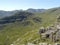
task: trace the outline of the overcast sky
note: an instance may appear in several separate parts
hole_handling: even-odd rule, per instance
[[[0,0],[0,10],[15,10],[24,9],[25,10],[29,8],[33,8],[38,9],[39,7],[39,9],[43,8],[47,9],[51,8],[58,7],[60,6],[60,0]]]

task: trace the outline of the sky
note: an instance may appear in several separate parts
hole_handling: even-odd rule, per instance
[[[9,11],[14,10],[18,10],[22,9],[25,10],[29,8],[39,9],[43,9],[41,8],[46,9],[57,7],[60,7],[60,0],[0,0],[0,10],[4,10]]]

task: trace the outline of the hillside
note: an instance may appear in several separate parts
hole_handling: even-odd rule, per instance
[[[0,10],[0,18],[7,16],[9,16],[13,15],[16,11],[6,11]]]
[[[43,12],[40,12],[32,13],[24,11],[20,12],[20,11],[11,16],[0,19],[0,24],[2,27],[0,31],[0,45],[9,45],[13,43],[13,44],[18,45],[26,44],[27,42],[36,43],[37,43],[36,39],[40,39],[40,34],[38,34],[39,28],[43,26],[45,27],[55,23],[56,19],[57,16],[60,15],[60,8],[51,8],[53,9],[49,9]],[[43,40],[42,39],[42,41],[43,41]],[[47,42],[47,41],[46,40],[46,42]]]

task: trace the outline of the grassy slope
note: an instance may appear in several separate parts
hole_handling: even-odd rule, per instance
[[[42,26],[46,26],[45,27],[49,25],[54,23],[56,19],[56,16],[60,14],[60,8],[53,8],[55,9],[50,9],[46,11],[39,13],[35,13],[35,16],[43,18],[42,19],[42,23],[36,23],[31,20],[30,21],[34,24],[32,25],[24,26],[16,22],[17,23],[12,23],[7,25],[4,29],[0,31],[0,45],[8,45],[12,43],[14,43],[16,45],[20,45],[22,43],[30,42],[34,42],[34,39],[35,41],[38,37],[39,39],[39,34],[37,33],[39,28]]]

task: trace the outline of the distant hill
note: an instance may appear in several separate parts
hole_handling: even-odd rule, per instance
[[[41,12],[45,10],[46,9],[36,9],[30,8],[25,11],[32,12]]]
[[[0,24],[12,23],[17,21],[18,22],[23,23],[26,25],[32,22],[29,20],[31,20],[35,22],[41,22],[41,18],[40,17],[36,17],[33,13],[25,11],[19,11],[10,16],[4,17],[0,19]],[[26,23],[24,23],[24,22],[25,22]]]
[[[23,10],[19,10],[9,11],[0,10],[0,18],[7,16],[11,16],[12,15],[18,11],[22,11]],[[43,9],[28,9],[24,11],[31,12],[41,12],[45,10]]]
[[[13,15],[16,11],[6,11],[0,10],[0,18],[7,16],[9,16]]]

